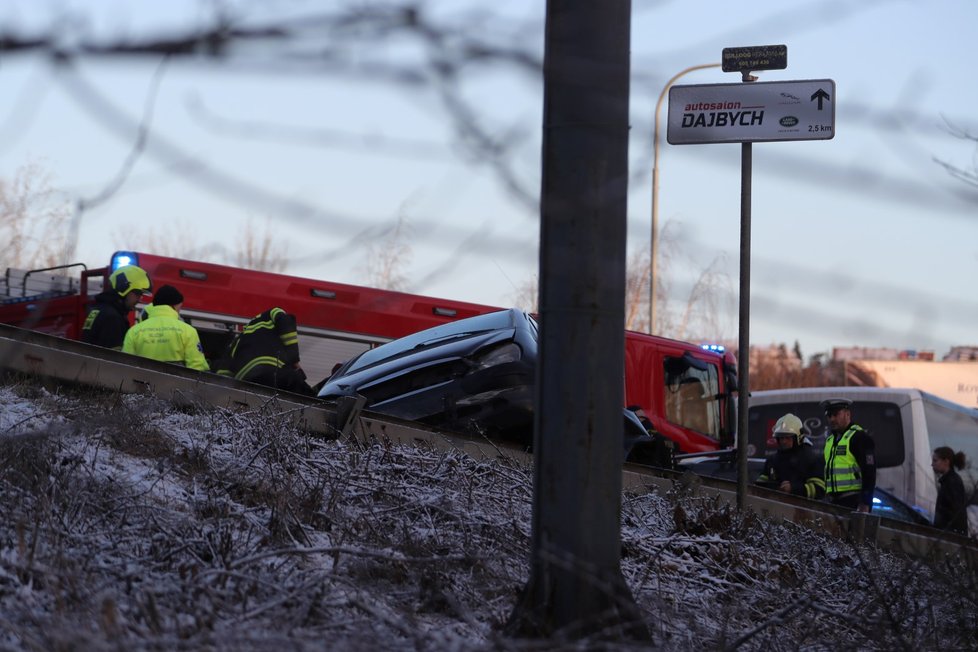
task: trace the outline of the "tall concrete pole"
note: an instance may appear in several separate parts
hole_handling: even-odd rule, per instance
[[[620,524],[624,382],[624,315],[629,112],[630,0],[549,0],[547,4],[544,85],[540,265],[540,354],[534,440],[534,487],[530,579],[510,621],[510,631],[521,636],[582,636],[599,632],[616,638],[648,636],[620,567]]]

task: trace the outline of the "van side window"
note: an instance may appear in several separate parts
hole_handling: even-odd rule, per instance
[[[958,471],[964,482],[966,492],[973,499],[978,496],[972,496],[978,486],[978,470],[974,467],[978,459],[978,410],[959,405],[929,394],[922,392],[924,415],[930,437],[930,447],[931,451],[940,446],[949,446],[952,450],[964,452],[966,457],[966,468]]]
[[[665,398],[665,415],[668,421],[716,439],[720,438],[720,416],[719,383],[716,365],[703,365],[703,370],[684,364],[677,358],[665,358],[666,393]]]

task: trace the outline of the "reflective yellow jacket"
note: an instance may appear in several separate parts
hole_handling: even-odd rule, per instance
[[[123,343],[123,352],[171,363],[180,364],[196,370],[206,371],[210,368],[203,353],[198,333],[195,328],[179,319],[179,315],[171,305],[148,305],[146,309],[146,317],[128,330]]]
[[[856,433],[862,430],[860,426],[853,424],[841,435],[830,433],[824,448],[826,494],[840,494],[858,491],[862,489],[862,477],[859,464],[855,456],[850,449],[850,441]]]

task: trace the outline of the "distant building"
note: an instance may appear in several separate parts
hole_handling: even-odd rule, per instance
[[[978,407],[978,346],[956,346],[940,361],[935,361],[934,352],[909,349],[854,347],[840,347],[833,349],[833,360],[842,362],[846,365],[845,382],[852,385],[870,385],[896,387],[913,387],[969,407]]]
[[[931,351],[904,350],[900,352],[899,359],[902,360],[910,360],[933,361],[935,360],[935,353]]]
[[[934,351],[907,349],[902,350],[894,348],[870,347],[834,347],[832,359],[836,361],[844,361],[871,360],[876,361],[899,360],[916,360],[933,361],[935,357]]]
[[[978,361],[978,346],[954,346],[943,358],[944,361]]]

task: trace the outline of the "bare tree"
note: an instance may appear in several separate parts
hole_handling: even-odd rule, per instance
[[[251,219],[239,230],[234,249],[211,245],[204,246],[195,239],[195,232],[187,222],[177,219],[171,223],[148,228],[126,225],[117,231],[114,241],[117,248],[126,250],[143,251],[157,255],[205,261],[264,271],[281,272],[287,268],[286,246],[272,235],[270,222],[266,222],[263,233]]]
[[[374,287],[392,290],[404,290],[407,283],[406,269],[410,263],[412,255],[412,249],[409,241],[411,237],[410,225],[402,212],[395,223],[379,241],[372,242],[368,247],[367,254],[366,268],[367,284]]]
[[[625,325],[626,329],[640,331],[649,331],[648,317],[649,313],[648,306],[649,269],[650,265],[649,261],[651,253],[648,247],[642,246],[631,253],[628,258],[626,272],[626,300]]]
[[[517,288],[512,298],[513,305],[522,309],[528,312],[535,313],[539,313],[539,298],[538,294],[539,288],[539,280],[538,275],[534,274]]]
[[[271,220],[266,220],[263,233],[259,233],[253,221],[249,220],[239,233],[236,249],[233,254],[233,262],[235,266],[251,269],[274,272],[283,272],[288,264],[285,245],[275,239],[271,231]]]
[[[945,161],[938,159],[934,159],[938,164],[943,167],[954,177],[972,186],[978,187],[978,135],[971,133],[967,130],[948,123],[947,127],[949,132],[954,136],[961,139],[975,143],[975,150],[972,156],[972,168],[969,170],[953,165]]]
[[[127,224],[117,229],[113,238],[116,247],[123,250],[142,251],[158,255],[193,259],[198,258],[197,251],[199,244],[194,238],[195,230],[186,222],[179,219],[172,222],[158,225],[136,226],[132,224]]]
[[[70,208],[67,202],[58,200],[50,186],[50,176],[38,163],[29,163],[16,171],[12,179],[0,179],[0,242],[5,243],[0,250],[0,269],[9,267],[26,268],[40,268],[68,264],[66,249],[68,231],[66,227],[70,219]]]
[[[657,265],[657,321],[652,333],[678,339],[686,339],[698,335],[714,340],[724,339],[727,321],[732,318],[734,307],[733,282],[723,268],[725,262],[721,253],[705,267],[700,267],[684,249],[680,233],[681,223],[670,221],[665,224],[660,233],[660,246]],[[626,329],[648,332],[648,288],[649,252],[646,247],[639,247],[629,257],[626,282]],[[681,297],[677,286],[677,277],[690,269],[696,275],[687,294]]]
[[[671,331],[671,336],[680,339],[686,339],[696,334],[707,336],[713,335],[711,339],[721,339],[723,331],[722,321],[724,314],[728,314],[733,295],[730,278],[723,269],[722,255],[712,260],[708,266],[700,271],[690,290],[685,302]]]
[[[678,232],[680,223],[669,222],[662,228],[658,267],[657,322],[654,334],[680,339],[685,339],[698,335],[714,341],[725,339],[726,320],[732,319],[734,308],[733,282],[723,269],[724,257],[718,255],[706,267],[697,269],[696,264],[683,250],[683,244]],[[648,332],[648,277],[650,251],[643,245],[632,251],[628,258],[626,276],[625,329]],[[513,298],[514,304],[527,310],[536,311],[538,278],[534,275],[519,286]],[[687,268],[692,268],[697,275],[686,297],[678,297],[675,279]]]
[[[863,386],[879,386],[878,381],[863,368],[837,361],[825,360],[822,354],[814,355],[807,366],[796,365],[789,355],[783,356],[767,356],[757,355],[757,350],[752,347],[752,354],[750,362],[750,378],[749,385],[752,391],[805,387],[817,387],[846,385]]]
[[[211,163],[187,165],[195,157],[151,130],[157,85],[169,62],[176,58],[217,60],[231,67],[244,63],[250,70],[353,77],[361,82],[402,89],[407,94],[419,94],[438,101],[459,156],[488,170],[508,193],[529,211],[537,209],[536,187],[514,168],[518,151],[527,142],[527,133],[514,127],[490,122],[483,107],[463,93],[463,81],[492,68],[513,71],[537,82],[542,70],[540,58],[526,32],[534,28],[481,8],[443,13],[415,0],[393,0],[377,3],[339,3],[324,10],[320,3],[296,3],[283,12],[238,12],[222,5],[202,9],[200,23],[184,31],[96,38],[86,31],[67,37],[57,25],[39,30],[9,28],[0,46],[7,57],[36,53],[50,56],[56,67],[56,79],[82,108],[126,140],[137,134],[134,145],[112,181],[93,197],[79,201],[73,230],[76,234],[85,211],[112,198],[127,181],[133,168],[144,155],[166,162],[189,182],[228,201],[309,227],[314,225],[348,240],[336,249],[353,252],[380,226],[344,216],[341,212],[265,190],[225,172]],[[75,62],[91,58],[139,59],[160,62],[140,123],[135,125],[76,70]],[[273,133],[320,146],[349,146],[352,142],[397,155],[431,156],[431,143],[362,137],[312,130],[302,133],[262,128],[270,125],[246,125],[249,135]],[[215,116],[207,116],[208,125],[215,126]],[[261,51],[257,60],[248,53]]]

